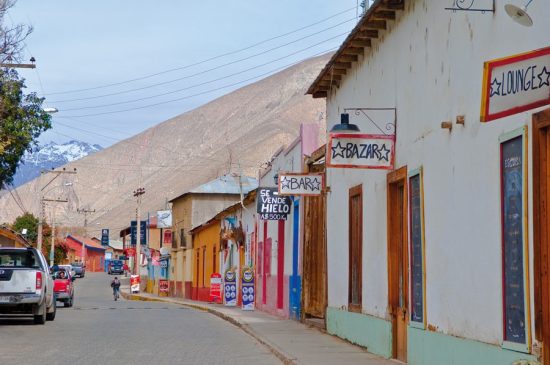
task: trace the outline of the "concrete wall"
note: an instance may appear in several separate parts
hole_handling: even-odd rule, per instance
[[[479,122],[483,62],[548,46],[550,30],[550,5],[541,1],[531,3],[529,13],[534,17],[535,25],[529,28],[514,23],[504,12],[505,1],[496,0],[497,13],[450,12],[443,9],[448,5],[436,0],[411,0],[405,2],[406,8],[373,45],[344,77],[340,88],[332,90],[327,99],[327,130],[340,121],[339,116],[346,107],[397,107],[397,148],[395,167],[407,166],[409,171],[423,166],[425,218],[427,322],[438,333],[499,345],[503,341],[502,308],[499,135],[531,123],[531,111],[483,124]],[[328,168],[327,173],[328,185],[332,188],[327,200],[328,218],[328,306],[335,309],[346,309],[348,294],[348,189],[360,183],[363,187],[363,314],[388,320],[387,270],[386,171]],[[465,115],[465,126],[454,125],[452,132],[439,128],[442,121],[455,119],[457,115]],[[373,132],[371,124],[351,114],[351,122],[358,124],[362,132]],[[532,218],[532,198],[530,194],[528,215]],[[528,236],[532,238],[532,223],[530,219]]]

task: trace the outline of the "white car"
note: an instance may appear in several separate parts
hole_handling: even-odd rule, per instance
[[[44,324],[46,320],[54,321],[56,313],[56,304],[54,292],[54,284],[48,269],[47,261],[41,252],[33,248],[16,248],[0,247],[0,314],[28,314],[33,315],[35,324]]]

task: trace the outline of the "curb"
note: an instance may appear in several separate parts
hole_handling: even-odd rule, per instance
[[[232,317],[213,308],[206,307],[199,304],[183,303],[181,302],[158,298],[145,297],[138,294],[124,293],[126,292],[121,291],[121,295],[125,300],[159,302],[170,303],[179,305],[210,313],[234,325],[252,337],[257,341],[264,346],[273,354],[286,365],[297,365],[296,360],[279,349],[250,328],[250,326]]]

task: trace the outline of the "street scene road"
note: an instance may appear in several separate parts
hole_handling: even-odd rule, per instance
[[[73,308],[64,308],[62,303],[58,302],[56,320],[43,326],[34,325],[31,317],[0,317],[0,364],[112,364],[214,364],[231,363],[276,364],[280,362],[262,345],[236,327],[208,313],[168,303],[129,301],[122,298],[115,302],[109,285],[112,278],[104,273],[88,273],[86,277],[75,281],[75,302]],[[32,345],[32,351],[27,350],[27,345]]]

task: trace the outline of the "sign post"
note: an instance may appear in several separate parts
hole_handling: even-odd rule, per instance
[[[286,196],[279,196],[277,188],[259,188],[259,192],[257,202],[257,212],[261,220],[286,220],[291,210],[292,201],[290,197]]]
[[[245,268],[242,273],[242,283],[241,287],[242,297],[242,310],[249,311],[254,310],[255,297],[254,278],[254,271],[250,268]]]
[[[225,272],[224,281],[224,302],[225,306],[237,306],[237,294],[236,275],[234,271],[229,270]]]
[[[130,281],[131,289],[131,293],[139,293],[140,291],[140,276],[138,275],[131,275]]]
[[[108,246],[109,244],[109,229],[102,229],[101,244],[104,246]]]
[[[211,273],[210,284],[210,302],[219,303],[222,301],[221,291],[222,283],[222,278],[220,274],[218,273],[213,273],[212,275]]]
[[[550,47],[504,58],[484,62],[484,70],[480,118],[481,122],[486,122],[550,104]]]
[[[280,172],[279,174],[278,191],[279,195],[306,196],[318,196],[322,194],[324,187],[324,174],[320,173],[312,173],[308,174],[300,173],[294,173]]]

